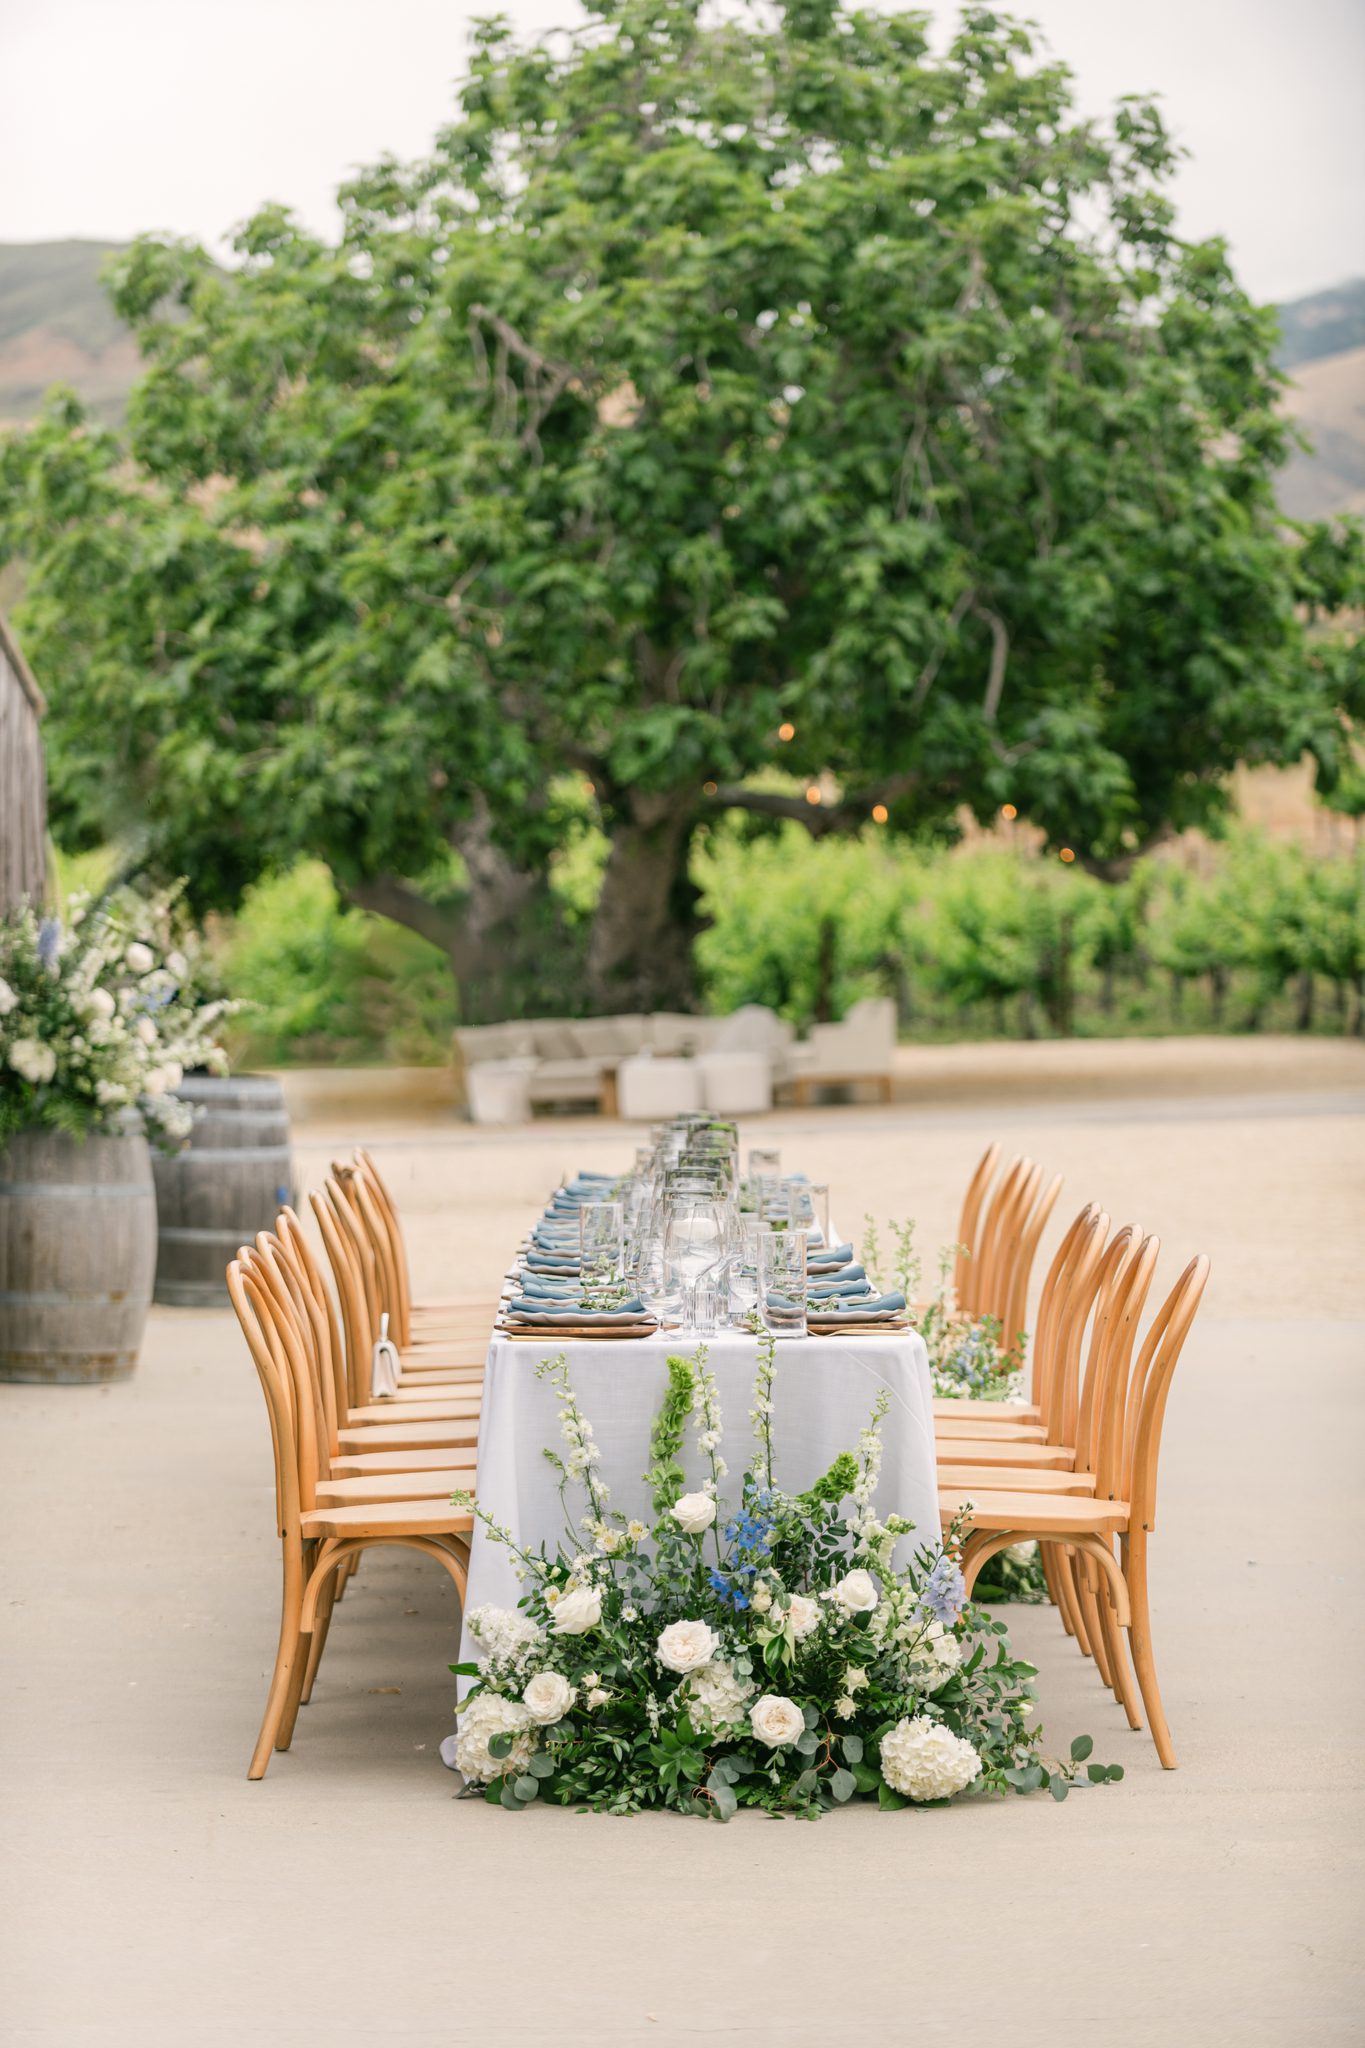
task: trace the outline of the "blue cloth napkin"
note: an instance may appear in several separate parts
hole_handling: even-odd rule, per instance
[[[850,1319],[865,1318],[872,1315],[887,1315],[904,1311],[907,1300],[902,1292],[897,1291],[879,1296],[846,1298],[842,1297],[820,1303],[818,1313],[822,1316],[846,1316]]]
[[[526,1255],[526,1265],[529,1270],[578,1276],[580,1269],[580,1262],[577,1258],[571,1259],[556,1257],[533,1250]]]
[[[846,1266],[853,1260],[853,1248],[851,1244],[833,1247],[813,1247],[808,1249],[808,1264],[813,1268],[820,1266]]]
[[[558,1308],[551,1310],[532,1304],[519,1307],[514,1303],[508,1312],[509,1321],[539,1325],[571,1324],[576,1326],[640,1321],[645,1313],[641,1306],[610,1311]]]
[[[811,1299],[829,1300],[833,1298],[870,1295],[875,1291],[865,1277],[860,1275],[854,1278],[810,1283],[808,1292]]]

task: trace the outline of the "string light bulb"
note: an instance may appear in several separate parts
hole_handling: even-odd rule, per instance
[[[1013,822],[1017,817],[1017,809],[1012,803],[1007,803],[1001,806],[1000,815],[1006,822]]]
[[[1065,846],[1060,849],[1059,857],[1063,863],[1069,864],[1074,862],[1076,857],[1074,850],[1069,847]]]
[[[709,780],[703,784],[704,795],[713,796],[717,794],[718,786],[715,782]]]
[[[806,802],[813,806],[818,806],[822,801],[822,793],[816,784],[810,784],[805,791]]]
[[[890,815],[886,804],[879,803],[874,805],[871,814],[874,821],[879,824],[886,824]]]
[[[789,742],[795,738],[795,725],[790,722],[783,722],[778,729],[778,738],[784,742]]]

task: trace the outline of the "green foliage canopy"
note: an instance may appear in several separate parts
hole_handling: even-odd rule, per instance
[[[1233,764],[1316,753],[1327,782],[1349,772],[1349,723],[1365,706],[1359,658],[1338,646],[1308,658],[1306,626],[1362,593],[1357,536],[1284,532],[1271,487],[1285,449],[1272,318],[1241,293],[1220,243],[1182,243],[1164,188],[1174,151],[1152,106],[1125,100],[1107,125],[1076,118],[1068,75],[1006,17],[971,8],[945,55],[929,52],[925,16],[855,12],[815,0],[704,24],[694,0],[628,0],[591,13],[583,30],[523,50],[500,20],[479,26],[457,117],[425,164],[382,164],[344,189],[341,243],[324,245],[275,208],[248,223],[229,273],[192,247],[143,240],[114,268],[114,300],[148,358],[124,444],[63,403],[0,456],[0,546],[31,565],[25,628],[53,696],[58,809],[97,832],[128,816],[207,901],[229,902],[261,871],[305,853],[325,859],[354,899],[412,923],[476,978],[527,916],[568,824],[563,769],[587,782],[611,846],[588,953],[592,993],[603,1004],[687,997],[695,920],[687,854],[699,825],[734,809],[822,834],[859,828],[877,803],[906,831],[1005,801],[1109,872],[1165,832],[1215,815]],[[764,774],[776,762],[799,778],[823,778],[820,804]]]

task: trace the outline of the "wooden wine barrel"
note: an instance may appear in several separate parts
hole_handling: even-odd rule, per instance
[[[75,1139],[56,1132],[34,1131],[14,1135],[0,1152],[0,1380],[82,1385],[126,1378],[135,1368],[151,1294],[156,1255],[156,1208],[148,1144],[142,1133]]]
[[[153,1160],[158,1210],[158,1254],[154,1299],[168,1305],[226,1307],[226,1268],[240,1247],[273,1225],[279,1208],[293,1199],[288,1120],[281,1088],[275,1080],[259,1076],[222,1077],[196,1074],[186,1077],[175,1093],[199,1112],[187,1148],[173,1155],[157,1154]]]

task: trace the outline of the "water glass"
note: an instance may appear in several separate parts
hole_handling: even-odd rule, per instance
[[[807,1334],[807,1234],[804,1229],[789,1226],[782,1228],[763,1227],[758,1233],[758,1306],[765,1328],[776,1338],[804,1338]]]
[[[624,1236],[624,1206],[618,1201],[587,1201],[580,1205],[579,1214],[581,1282],[585,1287],[607,1285],[620,1280],[623,1268]]]

